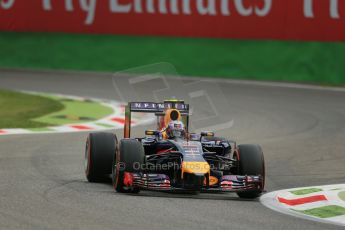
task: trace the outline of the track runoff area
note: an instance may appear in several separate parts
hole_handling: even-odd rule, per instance
[[[107,130],[122,129],[125,121],[125,104],[118,101],[95,98],[89,98],[59,94],[44,94],[36,92],[30,92],[24,91],[24,93],[35,95],[38,95],[49,98],[53,98],[60,101],[65,101],[69,103],[68,107],[74,107],[74,111],[69,111],[72,109],[67,109],[36,119],[40,121],[48,121],[48,123],[56,123],[53,125],[41,128],[6,128],[0,129],[0,136],[23,134],[57,133],[84,132],[98,131]],[[145,124],[153,122],[153,117],[146,114],[135,114],[132,120],[132,126]],[[87,113],[87,109],[99,110],[103,108],[108,108],[111,112],[107,115],[102,117],[98,115],[94,117],[87,117],[82,114]],[[95,106],[89,106],[93,104]]]

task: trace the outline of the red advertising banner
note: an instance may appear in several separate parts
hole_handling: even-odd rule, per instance
[[[133,35],[149,35],[170,36],[253,39],[303,40],[326,41],[345,41],[345,0],[0,0],[0,31],[30,31],[116,34]]]

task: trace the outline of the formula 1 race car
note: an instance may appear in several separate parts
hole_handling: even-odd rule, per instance
[[[216,137],[213,132],[207,131],[199,133],[189,133],[189,105],[180,100],[168,100],[161,103],[129,102],[125,109],[124,138],[119,141],[115,134],[102,132],[89,134],[86,144],[85,159],[85,172],[88,182],[101,182],[110,174],[114,189],[118,192],[136,193],[142,190],[169,191],[189,191],[196,192],[201,191],[236,192],[241,198],[256,198],[264,191],[265,181],[265,166],[263,153],[260,145],[237,145],[235,141],[229,140],[222,137]],[[131,138],[131,116],[133,112],[155,113],[157,120],[157,128],[153,130],[145,130],[145,137],[137,138]]]

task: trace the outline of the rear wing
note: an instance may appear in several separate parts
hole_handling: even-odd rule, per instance
[[[125,107],[125,115],[124,134],[124,138],[130,138],[131,128],[131,118],[132,112],[154,113],[157,115],[163,115],[167,109],[178,109],[182,116],[186,116],[187,118],[187,124],[188,124],[189,116],[189,104],[185,104],[184,101],[178,100],[167,100],[162,103],[146,102],[129,102]]]

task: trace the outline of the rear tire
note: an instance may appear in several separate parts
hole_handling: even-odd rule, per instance
[[[111,133],[90,133],[88,137],[86,142],[85,159],[85,173],[86,177],[89,182],[104,182],[109,175],[112,171],[112,165],[114,154],[116,149],[117,141],[116,135]]]
[[[252,199],[256,198],[260,196],[264,189],[265,179],[265,167],[263,151],[259,145],[240,145],[238,146],[239,160],[239,171],[240,175],[249,175],[256,176],[261,175],[263,178],[263,184],[261,188],[257,190],[253,191],[239,192],[237,193],[239,197],[244,198]]]
[[[141,190],[137,187],[133,187],[129,188],[124,185],[124,180],[125,172],[132,173],[141,173],[142,166],[145,162],[145,155],[144,148],[140,142],[134,139],[121,139],[119,146],[119,151],[116,151],[116,155],[114,158],[114,162],[112,166],[112,180],[114,189],[118,192],[124,192],[137,193]]]

